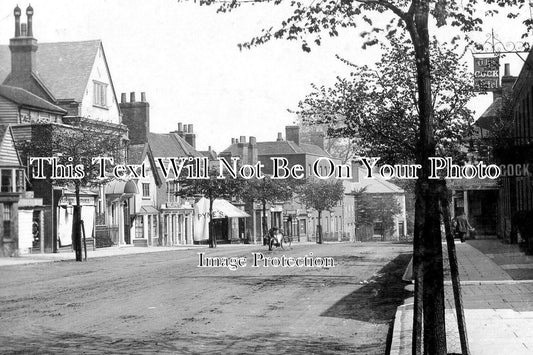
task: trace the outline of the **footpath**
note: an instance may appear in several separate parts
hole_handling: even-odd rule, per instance
[[[456,242],[456,246],[469,346],[471,355],[502,354],[510,355],[519,354],[533,354],[533,256],[527,256],[514,245],[506,245],[497,240],[472,240],[465,243]],[[390,355],[411,354],[411,344],[413,313],[413,298],[409,298],[397,310],[394,325]],[[461,350],[452,287],[450,280],[446,246],[443,244],[445,260],[445,292],[446,310],[445,314],[448,354],[461,354]]]
[[[145,247],[123,246],[115,246],[95,249],[89,248],[87,250],[87,258],[90,259],[94,258],[116,256],[136,254],[147,253],[171,251],[196,249],[201,248],[207,248],[207,245],[183,245],[185,246],[161,247]],[[0,258],[0,267],[7,266],[40,263],[52,262],[71,261],[75,260],[75,255],[73,251],[62,251],[58,253],[28,254],[24,254],[18,257]]]

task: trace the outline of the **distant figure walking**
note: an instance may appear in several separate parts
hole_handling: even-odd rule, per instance
[[[465,240],[466,234],[468,230],[473,230],[473,228],[469,223],[464,212],[464,210],[461,214],[454,219],[455,227],[455,232],[456,236],[460,238],[461,242],[465,242]]]

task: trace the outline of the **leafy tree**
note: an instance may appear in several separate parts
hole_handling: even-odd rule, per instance
[[[382,232],[381,236],[384,240],[384,232],[394,227],[394,217],[402,212],[401,207],[397,200],[390,195],[386,194],[371,194],[366,192],[366,188],[361,188],[353,191],[348,194],[354,196],[354,209],[355,217],[354,221],[356,225],[356,235],[358,226],[373,226],[376,221],[380,221],[382,225],[381,232]]]
[[[510,18],[516,18],[519,10],[529,4],[524,0],[469,0],[465,1],[449,0],[424,1],[418,0],[318,0],[307,2],[293,1],[289,3],[292,13],[279,26],[267,29],[247,42],[240,44],[240,48],[248,48],[265,43],[273,39],[298,40],[304,51],[311,51],[310,42],[320,46],[323,34],[336,38],[342,28],[362,27],[361,35],[364,41],[363,48],[391,39],[397,33],[407,34],[411,41],[416,67],[416,89],[418,112],[418,130],[415,141],[415,161],[423,167],[416,187],[416,200],[414,241],[415,311],[413,338],[413,354],[419,354],[422,339],[424,353],[434,355],[446,355],[446,340],[444,318],[444,297],[442,251],[440,227],[439,201],[441,197],[438,193],[441,182],[428,178],[430,171],[429,157],[436,154],[436,130],[432,86],[432,68],[430,56],[430,26],[453,28],[459,33],[453,40],[462,38],[471,42],[470,33],[482,30],[483,17],[504,8]],[[201,5],[220,3],[219,12],[226,12],[240,6],[242,1],[199,0]],[[274,5],[287,4],[279,0],[253,0],[244,2],[268,2]],[[424,334],[422,338],[420,322],[420,306],[423,306]],[[523,21],[529,31],[533,29],[533,20]],[[387,21],[383,22],[384,16],[388,16]],[[422,288],[423,299],[419,296]]]
[[[213,225],[212,221],[213,217],[213,204],[216,199],[220,198],[229,199],[241,195],[245,182],[245,180],[239,177],[235,178],[226,177],[224,178],[219,178],[219,171],[215,168],[211,168],[208,173],[208,179],[198,178],[188,178],[186,177],[178,179],[179,185],[179,189],[176,194],[179,196],[195,197],[202,196],[209,200],[209,214],[210,218],[209,223],[209,247],[214,248],[217,246],[215,237],[213,231]]]
[[[371,196],[371,206],[369,210],[373,216],[375,220],[379,220],[382,224],[381,233],[382,240],[384,240],[385,232],[392,229],[395,225],[394,217],[401,213],[401,208],[398,202],[394,197],[390,196],[385,196],[381,195],[379,196]]]
[[[56,124],[33,125],[32,140],[19,143],[18,148],[26,158],[49,157],[55,158],[58,165],[77,167],[83,167],[83,174],[78,174],[73,178],[60,178],[52,179],[51,161],[43,162],[46,180],[56,186],[74,187],[76,203],[73,213],[72,241],[76,256],[76,261],[82,261],[81,220],[80,188],[104,184],[112,180],[113,176],[110,172],[113,163],[119,163],[123,161],[125,147],[123,143],[123,137],[126,132],[97,122],[82,120],[75,126]],[[114,160],[106,163],[106,170],[102,170],[101,161],[96,157],[106,157]],[[33,180],[34,184],[38,184],[38,180]]]
[[[297,183],[291,179],[273,179],[267,175],[261,179],[253,179],[247,180],[241,193],[241,197],[245,200],[250,202],[259,201],[262,205],[262,225],[263,237],[268,233],[268,229],[266,211],[266,204],[271,203],[285,201],[289,200],[293,197],[294,189]]]
[[[315,209],[318,213],[318,234],[317,243],[322,244],[322,235],[321,216],[322,212],[333,208],[344,196],[344,187],[341,180],[330,180],[310,179],[302,185],[298,191],[298,195],[300,202],[310,208]]]
[[[355,153],[364,156],[380,156],[383,162],[391,164],[406,164],[415,160],[419,118],[418,99],[416,92],[416,65],[409,41],[396,36],[396,40],[387,45],[382,44],[383,54],[380,62],[376,63],[376,68],[361,66],[342,60],[353,68],[349,78],[339,78],[333,87],[313,86],[314,90],[299,105],[303,122],[307,125],[327,126],[329,135],[346,139],[354,139],[359,138]],[[456,47],[447,48],[435,40],[431,41],[432,66],[433,103],[435,119],[436,154],[440,156],[451,156],[457,159],[461,154],[460,148],[463,139],[468,135],[472,113],[466,106],[474,94],[472,90],[472,77],[468,72],[466,66],[460,63],[460,57],[456,52]]]

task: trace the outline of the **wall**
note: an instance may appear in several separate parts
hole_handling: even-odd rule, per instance
[[[101,120],[114,123],[121,123],[119,107],[114,95],[114,89],[111,82],[111,76],[107,69],[103,53],[102,47],[99,47],[92,70],[88,80],[87,85],[81,106],[80,115],[88,118]],[[94,105],[94,81],[101,82],[107,84],[107,107],[104,108]]]
[[[11,101],[5,98],[0,96],[0,124],[15,124],[19,123],[18,112],[18,106]]]

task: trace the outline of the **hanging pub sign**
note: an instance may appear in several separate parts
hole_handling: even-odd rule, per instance
[[[474,57],[474,91],[482,92],[493,91],[499,87],[499,56],[492,56],[490,57]]]

